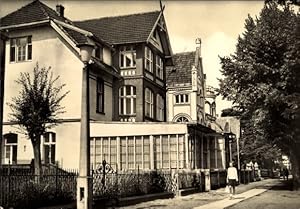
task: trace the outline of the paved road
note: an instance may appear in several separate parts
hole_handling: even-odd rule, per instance
[[[277,180],[280,181],[278,185],[272,187],[272,185],[267,185],[263,187],[271,187],[270,189],[265,192],[257,196],[251,198],[242,202],[236,204],[236,205],[226,208],[227,209],[300,209],[300,191],[291,191],[291,185],[287,184],[282,180]]]

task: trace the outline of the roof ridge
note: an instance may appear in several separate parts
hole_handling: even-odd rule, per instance
[[[103,19],[117,18],[120,17],[126,17],[138,15],[149,14],[149,13],[162,12],[159,10],[155,10],[153,11],[143,12],[131,14],[119,15],[113,16],[109,16],[97,18],[88,19],[84,20],[74,21],[72,21],[76,23],[80,22],[84,22]]]
[[[173,56],[178,55],[188,54],[192,53],[196,53],[196,51],[187,51],[185,52],[178,52],[173,54]]]
[[[0,18],[1,19],[2,19],[15,13],[16,13],[22,9],[28,6],[33,4],[37,1],[40,1],[38,0],[34,0],[28,4],[26,4],[20,8],[16,10],[11,12],[12,13],[9,13],[6,15]]]
[[[40,3],[38,5],[39,7],[42,11],[45,16],[49,19],[50,19],[50,15],[48,13],[44,8],[43,6],[48,6],[42,3],[42,2],[38,0],[33,0]]]

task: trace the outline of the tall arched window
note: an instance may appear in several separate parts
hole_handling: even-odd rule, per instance
[[[122,115],[132,115],[136,114],[136,88],[135,86],[128,85],[121,87],[119,90],[119,114]]]
[[[164,98],[159,94],[157,94],[156,101],[156,111],[157,109],[156,116],[157,120],[162,121],[164,121],[164,113],[165,109],[164,104]]]
[[[154,114],[153,113],[154,104],[153,93],[149,88],[146,88],[145,91],[145,116],[152,118],[153,118]]]

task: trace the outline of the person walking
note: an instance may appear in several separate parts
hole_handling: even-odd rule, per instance
[[[235,187],[238,181],[238,175],[237,170],[234,166],[233,168],[233,162],[231,162],[230,161],[229,166],[227,170],[227,183],[229,186],[230,195],[230,199],[233,199],[233,197],[235,194]]]

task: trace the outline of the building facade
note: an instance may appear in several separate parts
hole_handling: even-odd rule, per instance
[[[199,45],[194,52],[190,52],[178,53],[173,56],[174,66],[167,68],[167,85],[168,117],[168,121],[179,122],[191,122],[200,124],[205,125],[205,112],[204,108],[205,84],[205,75],[203,71],[201,52],[201,46]]]
[[[78,168],[79,163],[81,110],[82,98],[78,92],[82,92],[83,84],[83,64],[80,58],[80,44],[92,44],[94,48],[92,57],[89,63],[90,74],[89,81],[91,133],[91,160],[93,168],[105,160],[117,169],[122,170],[141,169],[194,169],[225,168],[225,143],[215,131],[205,126],[205,76],[203,72],[200,48],[183,56],[187,64],[183,66],[188,70],[189,74],[176,67],[182,56],[173,56],[163,12],[163,10],[129,15],[73,22],[64,16],[64,7],[60,5],[56,6],[56,11],[37,0],[7,15],[0,20],[0,31],[5,31],[7,35],[4,45],[5,52],[3,56],[5,73],[4,90],[3,133],[1,148],[1,164],[29,164],[34,156],[31,143],[27,136],[18,132],[18,125],[9,119],[10,110],[7,104],[18,95],[16,80],[21,72],[27,72],[31,74],[33,69],[37,64],[41,67],[47,67],[51,66],[54,76],[60,76],[61,82],[66,84],[66,90],[71,91],[63,101],[61,105],[65,107],[65,112],[60,117],[61,123],[47,131],[41,138],[41,150],[42,164],[57,164],[63,168]],[[179,73],[184,80],[183,84],[175,83],[171,78],[179,77],[173,73]],[[175,69],[166,71],[167,67],[175,63]],[[168,93],[166,94],[166,80],[168,80]],[[187,121],[191,123],[178,123]]]

